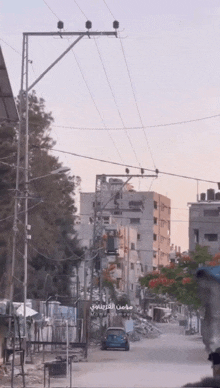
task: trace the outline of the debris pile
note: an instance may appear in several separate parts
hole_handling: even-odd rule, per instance
[[[161,332],[154,323],[148,321],[147,319],[140,317],[137,315],[134,319],[134,328],[133,333],[130,334],[129,337],[131,341],[136,341],[141,339],[142,338],[157,338],[161,333]]]

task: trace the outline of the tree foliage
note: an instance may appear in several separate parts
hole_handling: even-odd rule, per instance
[[[200,306],[200,301],[198,297],[197,284],[195,278],[195,273],[198,267],[202,265],[219,265],[220,258],[220,254],[213,257],[208,253],[208,248],[197,245],[195,251],[190,254],[190,256],[183,255],[179,255],[179,259],[177,264],[172,263],[168,266],[162,268],[158,271],[154,271],[149,274],[140,280],[142,286],[148,287],[148,288],[152,293],[161,294],[166,294],[179,302],[196,309]]]
[[[38,99],[34,91],[29,96],[29,157],[28,212],[28,223],[31,227],[31,239],[28,244],[28,298],[36,298],[45,299],[52,294],[69,295],[69,278],[72,272],[72,268],[77,264],[82,253],[78,246],[77,237],[74,228],[74,215],[76,211],[74,195],[76,187],[80,184],[80,178],[63,173],[50,174],[63,166],[53,154],[51,150],[55,143],[51,136],[51,129],[53,121],[52,113],[45,111],[45,103],[42,98]],[[25,191],[24,180],[24,127],[22,130],[20,166],[21,164],[19,195],[19,208],[16,259],[16,278],[23,282],[24,224],[24,195]],[[23,291],[20,282],[15,281],[15,300],[23,300]],[[7,185],[11,184],[15,188],[14,178],[8,173]],[[7,249],[5,260],[10,264],[10,253]],[[12,145],[16,143],[16,131],[13,135]],[[12,228],[10,227],[9,239],[12,240]],[[18,105],[21,103],[18,98]],[[10,213],[6,210],[6,215]],[[3,211],[3,205],[0,210]]]
[[[11,249],[11,234],[13,223],[14,202],[15,188],[15,179],[16,147],[15,128],[5,124],[5,125],[0,126],[0,289],[6,289],[7,279],[5,275],[9,269],[7,257],[10,255]]]

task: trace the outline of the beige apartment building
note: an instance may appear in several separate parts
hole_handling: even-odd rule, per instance
[[[169,198],[155,192],[149,191],[134,191],[130,185],[124,185],[123,179],[118,179],[108,178],[103,185],[101,195],[99,195],[100,201],[99,206],[102,210],[102,221],[103,227],[110,224],[114,223],[122,227],[129,227],[135,230],[137,242],[135,248],[144,274],[157,268],[169,264],[170,242],[170,216],[171,202]],[[80,193],[80,220],[81,224],[79,228],[80,232],[79,237],[85,235],[86,231],[86,246],[92,246],[92,225],[94,221],[95,193]]]

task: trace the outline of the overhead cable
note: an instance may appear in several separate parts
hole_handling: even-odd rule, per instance
[[[123,127],[125,129],[125,127],[123,119],[117,103],[115,95],[112,87],[107,73],[106,68],[103,61],[96,39],[94,39],[97,50],[102,66],[107,82],[113,98],[117,111]],[[127,138],[135,156],[137,163],[141,166],[138,160],[137,154],[133,145],[131,141],[131,139],[126,130],[123,131],[126,133]]]
[[[147,136],[144,130],[144,127],[137,100],[136,95],[134,89],[133,83],[131,78],[131,74],[129,69],[127,59],[125,53],[124,47],[122,41],[123,40],[119,37],[121,48],[127,71],[133,96],[135,103],[136,108],[139,118],[144,135],[147,145],[148,149],[150,153],[153,164],[156,170],[156,166],[154,160],[149,143]]]
[[[116,143],[115,143],[114,139],[111,134],[106,127],[104,120],[98,107],[96,103],[93,95],[86,79],[83,73],[82,68],[80,64],[74,51],[72,49],[73,56],[74,54],[75,60],[76,62],[82,77],[84,82],[86,86],[93,103],[96,110],[102,122],[104,127],[105,127],[112,142],[118,154],[121,161],[123,162],[123,159],[118,148]]]
[[[181,121],[177,122],[165,123],[153,125],[147,125],[149,126],[144,125],[143,127],[138,126],[126,127],[111,127],[107,128],[91,127],[80,127],[56,125],[52,125],[55,127],[67,129],[80,130],[107,130],[105,129],[112,130],[125,130],[123,129],[132,130],[132,129],[135,130],[146,128],[155,128],[159,127],[172,126],[186,124],[188,123],[202,121],[215,118],[220,117],[220,114],[215,114],[217,115],[208,116],[201,118],[194,119]]]
[[[55,17],[59,20],[61,19],[57,16],[57,15],[48,4],[45,0],[43,0],[43,1],[48,8]]]
[[[108,161],[103,159],[96,158],[89,156],[84,155],[66,151],[60,150],[54,148],[50,148],[51,151],[53,151],[71,155],[74,156],[86,159],[97,161],[104,163],[121,166],[126,167],[128,167],[140,170],[140,167],[132,165],[116,162],[112,161]],[[158,173],[161,174],[175,177],[187,179],[197,181],[211,183],[215,184],[219,183],[217,181],[207,180],[201,178],[191,177],[189,176],[172,173],[161,171],[159,169]],[[154,172],[155,174],[155,170],[143,167],[146,171]]]

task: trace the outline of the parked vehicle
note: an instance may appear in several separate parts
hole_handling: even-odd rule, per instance
[[[129,343],[128,336],[125,331],[122,327],[109,327],[106,331],[105,335],[102,339],[101,343],[101,350],[107,350],[108,348],[112,348],[123,349],[128,352],[130,348]]]

